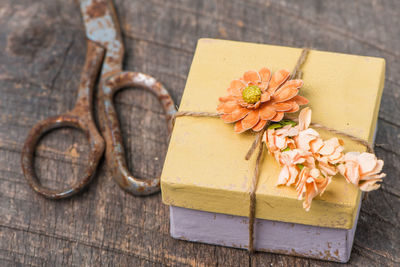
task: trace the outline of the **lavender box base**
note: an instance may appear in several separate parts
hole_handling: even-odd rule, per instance
[[[347,262],[350,257],[355,232],[358,218],[359,211],[358,209],[356,221],[352,229],[341,229],[321,227],[275,221],[260,219],[256,219],[255,226],[255,246],[256,250],[261,251],[306,257],[341,262]],[[173,238],[185,240],[245,249],[248,247],[248,218],[237,216],[193,210],[174,206],[170,206],[170,231]]]

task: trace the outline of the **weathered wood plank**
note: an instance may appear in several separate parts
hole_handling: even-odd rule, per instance
[[[33,193],[26,183],[20,168],[20,152],[27,132],[38,120],[67,111],[73,106],[85,51],[84,32],[76,1],[59,1],[41,0],[27,3],[23,0],[0,0],[0,82],[0,265],[12,265],[57,266],[61,265],[186,266],[263,266],[267,265],[332,266],[336,264],[306,259],[261,253],[249,257],[245,251],[174,240],[168,236],[168,209],[162,205],[159,195],[143,198],[132,197],[121,190],[107,173],[107,166],[101,166],[94,181],[85,192],[69,200],[48,201]],[[125,68],[145,72],[158,78],[169,88],[175,101],[179,103],[197,39],[201,37],[212,37],[301,47],[307,45],[317,49],[384,57],[387,61],[387,79],[381,107],[376,149],[379,156],[385,160],[385,172],[389,173],[381,190],[370,194],[363,205],[350,264],[358,266],[394,266],[400,264],[399,225],[400,210],[399,153],[400,125],[397,121],[400,113],[400,36],[398,27],[400,10],[399,2],[394,0],[378,1],[325,1],[309,0],[301,2],[292,0],[250,1],[159,1],[127,1],[117,0],[116,5],[126,45]],[[116,95],[117,108],[121,122],[130,170],[138,177],[152,177],[160,174],[167,144],[162,113],[155,98],[142,90],[128,90]],[[48,135],[40,144],[36,165],[42,181],[47,185],[62,188],[78,178],[87,157],[84,136],[77,131],[61,130]]]

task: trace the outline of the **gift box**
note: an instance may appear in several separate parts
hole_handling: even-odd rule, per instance
[[[256,157],[246,160],[244,158],[256,135],[250,131],[238,134],[233,131],[233,124],[224,123],[220,118],[183,116],[176,119],[161,178],[162,198],[164,203],[170,206],[170,231],[173,238],[247,249],[249,241],[248,235],[249,193]],[[335,261],[345,262],[349,259],[361,203],[361,191],[342,177],[335,177],[323,195],[314,199],[310,210],[305,212],[294,188],[275,186],[281,167],[271,155],[265,154],[261,165],[256,195],[254,246],[256,250],[302,256]],[[384,81],[385,65],[384,59],[311,50],[302,67],[304,85],[301,89],[301,95],[307,98],[313,111],[312,121],[372,142],[374,136]],[[280,69],[293,70],[303,49],[277,46],[210,39],[199,39],[180,106],[179,111],[208,112],[215,113],[219,97],[224,96],[231,81],[249,70],[258,70],[266,66],[273,71]],[[345,144],[345,151],[366,151],[364,146],[348,138],[342,138]],[[328,138],[336,135],[326,130],[317,130],[322,136]]]

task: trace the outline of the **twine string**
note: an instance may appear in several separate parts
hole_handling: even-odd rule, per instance
[[[303,49],[299,58],[294,68],[290,77],[290,79],[299,79],[301,78],[303,74],[301,70],[301,68],[305,61],[309,53],[310,49],[308,48],[303,48]]]
[[[328,127],[325,126],[317,123],[311,123],[311,127],[312,126],[315,128],[323,129],[328,131],[337,135],[340,135],[348,138],[351,140],[361,144],[366,147],[368,153],[374,153],[374,150],[372,146],[369,142],[365,140],[347,133]]]
[[[219,118],[223,113],[202,112],[183,111],[177,111],[179,112],[174,113],[172,120],[172,125],[175,125],[176,118],[185,116],[198,117],[208,117]]]
[[[262,138],[267,126],[265,126],[259,133],[255,141],[252,146],[253,147],[254,143],[256,148],[258,143],[258,148],[259,148],[258,152],[253,176],[250,187],[250,196],[249,219],[249,238],[248,249],[250,253],[254,253],[254,228],[255,222],[256,200],[256,191],[259,178],[259,169],[261,162],[263,151],[263,147]],[[253,152],[256,149],[254,148]]]
[[[245,160],[249,160],[258,147],[258,152],[253,175],[249,189],[250,202],[249,207],[249,238],[248,251],[252,254],[254,251],[254,229],[256,206],[256,191],[260,173],[259,169],[262,159],[264,147],[262,141],[262,137],[268,126],[268,123],[257,135],[251,146],[245,156]],[[373,148],[369,142],[356,136],[316,123],[310,123],[313,127],[325,130],[338,135],[344,136],[366,147],[367,151],[373,153]],[[174,114],[172,122],[174,126],[177,117],[189,116],[194,117],[207,117],[218,118],[224,114],[220,113],[204,112],[183,111],[179,111]],[[301,68],[306,60],[310,50],[304,47],[291,74],[290,79],[300,79],[302,76]],[[298,122],[298,118],[292,118],[286,114],[287,118],[292,120]]]
[[[262,144],[262,137],[265,131],[266,127],[264,127],[258,134],[257,136],[253,142],[245,157],[246,160],[249,160],[256,149],[258,144],[261,142]],[[268,125],[269,124],[265,125],[268,126]]]
[[[350,134],[346,133],[342,131],[338,130],[319,124],[320,123],[310,122],[312,123],[310,125],[314,128],[322,129],[330,132],[334,134],[349,138],[349,139],[362,145],[365,147],[366,147],[367,152],[372,153],[374,153],[374,149],[372,145],[367,141],[365,140]],[[298,118],[295,118],[291,116],[286,115],[285,117],[290,120],[294,121],[298,123]]]

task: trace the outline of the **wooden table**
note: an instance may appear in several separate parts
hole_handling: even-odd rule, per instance
[[[49,201],[34,193],[26,183],[20,165],[21,148],[28,131],[37,121],[70,110],[75,102],[80,71],[85,57],[85,37],[78,6],[74,0],[0,0],[0,243],[0,265],[93,266],[107,265],[126,266],[308,266],[329,266],[335,263],[264,253],[249,256],[247,251],[174,240],[169,235],[169,213],[159,194],[147,198],[134,197],[122,191],[107,173],[107,167],[102,163],[95,179],[86,191],[68,200]],[[375,149],[379,157],[385,160],[384,170],[388,175],[381,189],[370,194],[362,207],[350,264],[360,266],[400,266],[400,260],[400,81],[400,11],[400,0],[377,1],[373,0],[355,1],[236,0],[208,1],[116,0],[116,5],[126,47],[125,68],[149,73],[163,82],[169,89],[175,101],[179,104],[197,40],[200,36],[301,47],[310,46],[317,49],[372,56],[385,57],[387,64],[386,83],[380,111]],[[125,90],[117,95],[115,100],[122,127],[129,165],[134,175],[141,177],[160,175],[167,146],[166,129],[157,100],[146,92],[139,90]],[[35,165],[42,182],[48,186],[61,188],[75,181],[84,168],[88,149],[85,138],[79,131],[64,129],[49,134],[40,142]]]

